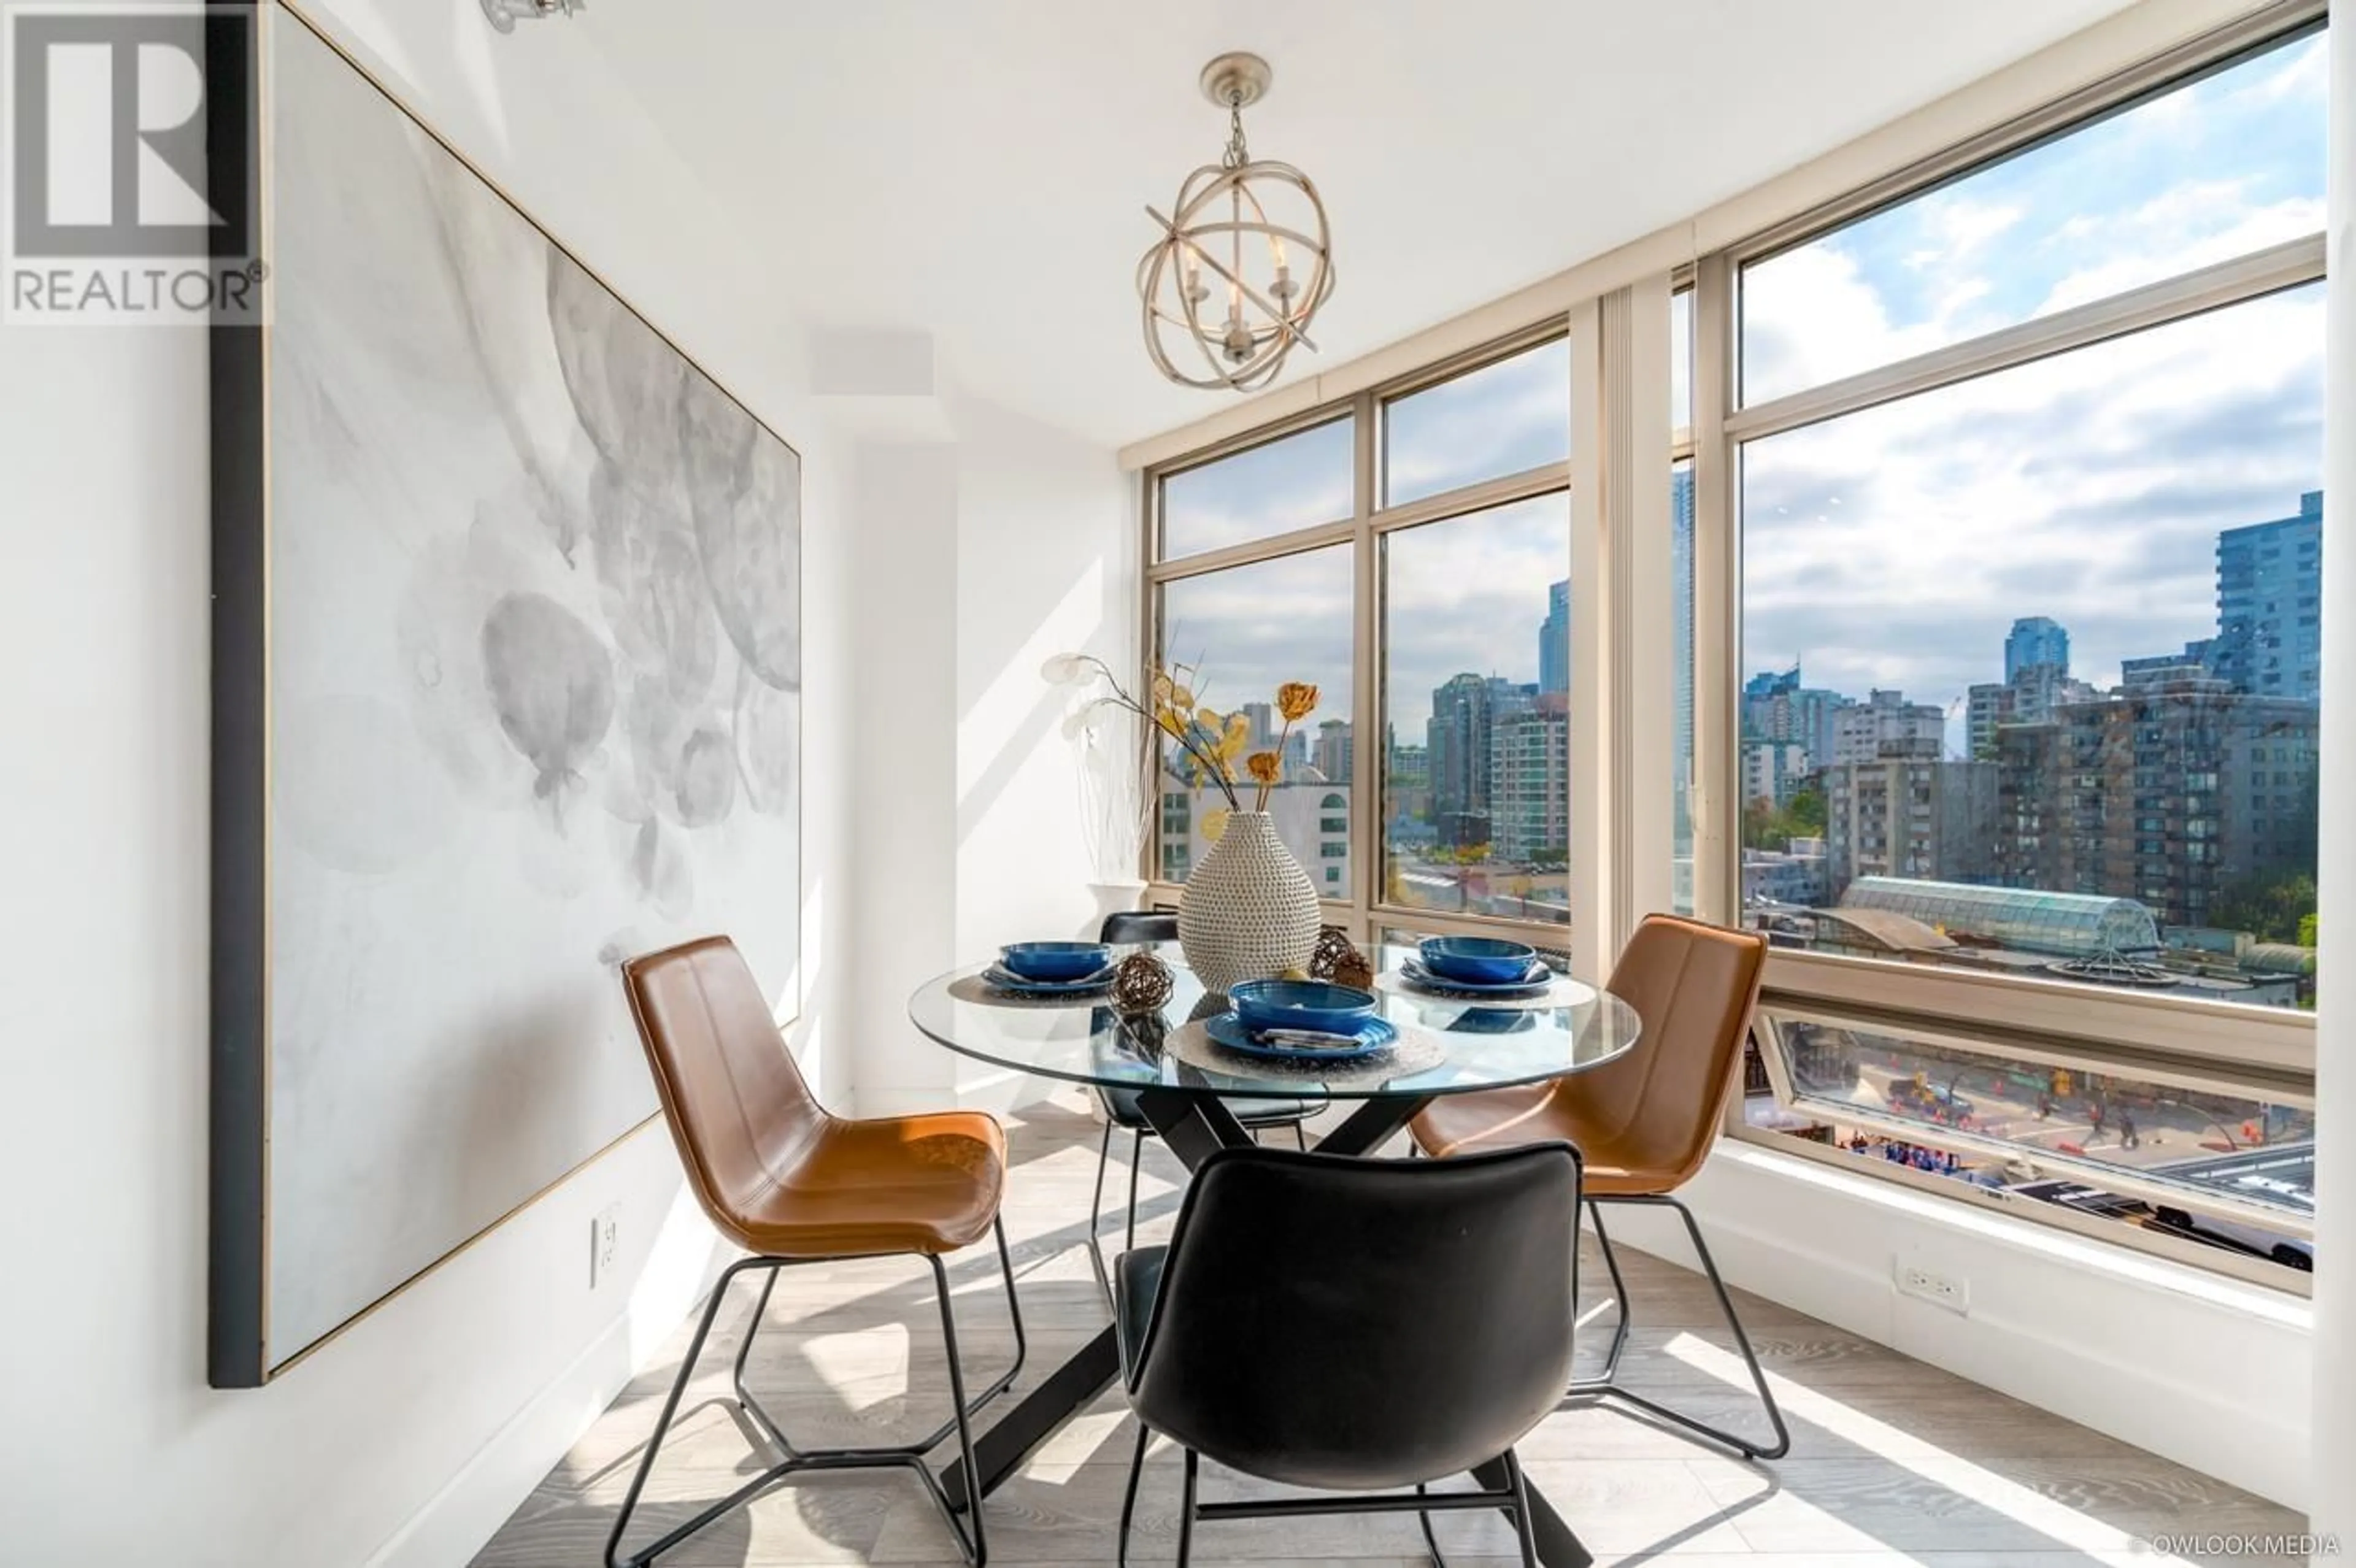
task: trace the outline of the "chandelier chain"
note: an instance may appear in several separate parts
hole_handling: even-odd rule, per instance
[[[1241,115],[1242,98],[1240,93],[1232,93],[1230,97],[1231,135],[1222,159],[1222,166],[1227,169],[1241,168],[1250,162]]]

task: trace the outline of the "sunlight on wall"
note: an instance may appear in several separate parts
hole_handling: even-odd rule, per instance
[[[990,680],[959,723],[958,741],[958,797],[961,807],[1002,753],[1023,741],[1042,709],[1054,708],[1066,695],[1044,683],[1039,668],[1053,654],[1085,647],[1102,628],[1106,568],[1100,560],[1083,570],[1055,606],[1038,624]]]

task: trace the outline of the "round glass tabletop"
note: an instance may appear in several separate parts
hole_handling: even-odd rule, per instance
[[[1637,1041],[1641,1025],[1633,1007],[1614,996],[1566,979],[1537,1001],[1491,1005],[1411,992],[1393,972],[1377,978],[1379,1012],[1398,1032],[1390,1048],[1352,1061],[1269,1061],[1244,1055],[1210,1038],[1211,1022],[1226,1011],[1172,952],[1160,955],[1172,969],[1176,989],[1158,1014],[1117,1015],[1104,997],[1048,1001],[1012,998],[994,991],[982,978],[984,964],[953,971],[924,985],[910,997],[910,1017],[920,1032],[954,1052],[1030,1074],[1102,1086],[1138,1089],[1156,1085],[1215,1094],[1319,1093],[1334,1099],[1442,1095],[1531,1083],[1592,1068],[1624,1054]]]

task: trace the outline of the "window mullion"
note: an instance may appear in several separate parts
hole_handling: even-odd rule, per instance
[[[1615,933],[1623,939],[1647,913],[1668,910],[1673,901],[1673,794],[1665,788],[1672,767],[1673,624],[1664,610],[1670,603],[1669,388],[1669,292],[1666,276],[1657,276],[1605,297],[1601,318],[1606,327],[1599,367],[1608,410],[1609,443],[1602,453],[1605,541],[1609,560],[1610,666],[1603,674],[1614,695],[1610,755],[1601,762],[1612,773],[1614,809],[1608,830],[1617,864],[1613,875]]]
[[[1352,844],[1356,847],[1352,884],[1354,901],[1370,944],[1378,934],[1364,916],[1378,903],[1385,860],[1383,805],[1387,787],[1387,765],[1381,717],[1387,699],[1381,645],[1381,547],[1369,521],[1376,507],[1380,456],[1379,411],[1372,392],[1357,396],[1354,490],[1354,697],[1352,746],[1353,784],[1349,793]]]
[[[1570,784],[1569,881],[1572,973],[1590,984],[1603,984],[1619,946],[1611,827],[1614,816],[1613,771],[1609,764],[1613,720],[1609,653],[1612,599],[1607,584],[1609,556],[1603,519],[1603,460],[1609,409],[1602,368],[1601,303],[1590,299],[1569,311],[1570,492],[1571,543],[1569,562],[1572,633],[1569,776]]]

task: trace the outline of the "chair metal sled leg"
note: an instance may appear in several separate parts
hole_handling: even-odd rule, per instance
[[[956,1424],[955,1417],[946,1419],[926,1436],[907,1444],[829,1450],[801,1450],[793,1444],[766,1407],[752,1394],[745,1382],[746,1367],[777,1275],[773,1270],[764,1285],[734,1362],[733,1383],[739,1404],[767,1438],[788,1460],[833,1456],[841,1462],[866,1459],[886,1461],[926,1454],[945,1441]],[[1027,1355],[1027,1338],[1015,1289],[1008,1245],[1001,1221],[994,1228],[1015,1339],[1015,1354],[1011,1366],[966,1406],[969,1415],[978,1413],[1011,1385],[1023,1368]],[[953,1360],[958,1353],[953,1342],[948,1349]]]
[[[744,1383],[752,1347],[779,1271],[804,1260],[749,1257],[731,1265],[715,1285],[609,1533],[605,1556],[607,1568],[640,1568],[707,1525],[799,1472],[872,1467],[905,1467],[914,1472],[939,1508],[968,1562],[980,1568],[987,1562],[983,1527],[977,1514],[969,1531],[924,1456],[955,1431],[969,1471],[973,1464],[969,1417],[1012,1384],[1027,1355],[1027,1341],[1001,1221],[993,1225],[1016,1342],[1012,1365],[969,1403],[945,1265],[938,1255],[927,1255],[936,1277],[954,1413],[928,1435],[909,1444],[833,1449],[798,1449]],[[757,1268],[767,1274],[732,1371],[739,1407],[783,1456],[779,1462],[645,1547],[625,1557],[620,1550],[623,1538],[729,1287],[738,1275]]]
[[[1588,1200],[1601,1250],[1613,1285],[1617,1319],[1604,1371],[1597,1376],[1575,1381],[1567,1392],[1571,1401],[1614,1400],[1752,1460],[1781,1459],[1790,1449],[1790,1433],[1697,1223],[1686,1205],[1673,1195],[1609,1195]],[[1630,1299],[1599,1205],[1605,1202],[1665,1206],[1675,1210],[1682,1220],[1772,1428],[1772,1441],[1763,1444],[1715,1426],[1618,1385],[1617,1379],[1630,1326]]]
[[[1130,1168],[1126,1236],[1124,1244],[1125,1250],[1134,1250],[1136,1243],[1136,1233],[1139,1179],[1142,1157],[1143,1131],[1140,1129],[1133,1134]]]
[[[1092,1194],[1089,1227],[1090,1245],[1097,1245],[1100,1225],[1102,1189],[1108,1165],[1110,1142],[1114,1125],[1108,1119],[1104,1123],[1099,1146],[1099,1156]]]
[[[1601,1210],[1590,1198],[1586,1205],[1592,1222],[1612,1288],[1615,1305],[1612,1336],[1602,1371],[1591,1377],[1575,1380],[1569,1390],[1572,1395],[1600,1394],[1612,1388],[1631,1329],[1631,1301],[1614,1251],[1611,1244]],[[1574,1259],[1574,1301],[1577,1296],[1577,1263]]]
[[[1204,1503],[1198,1500],[1198,1453],[1191,1448],[1183,1450],[1183,1472],[1176,1563],[1183,1568],[1189,1563],[1194,1527],[1197,1521],[1411,1511],[1417,1514],[1435,1568],[1447,1568],[1430,1521],[1431,1512],[1502,1509],[1514,1523],[1524,1568],[1538,1568],[1525,1483],[1516,1456],[1510,1450],[1501,1457],[1505,1484],[1466,1491],[1432,1492],[1421,1483],[1411,1492],[1367,1495],[1356,1493],[1245,1501]],[[1119,1552],[1119,1568],[1126,1568],[1129,1530],[1141,1464],[1149,1435],[1141,1424],[1124,1506]]]

